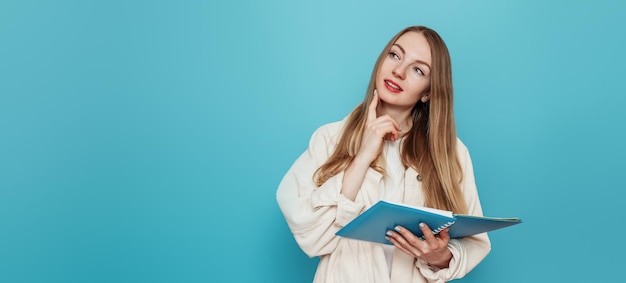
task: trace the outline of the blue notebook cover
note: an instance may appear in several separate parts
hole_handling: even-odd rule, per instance
[[[456,214],[455,213],[456,222],[449,228],[450,238],[460,238],[494,230],[503,228],[517,224],[522,223],[522,220],[518,218],[502,218],[484,217]]]
[[[448,226],[451,238],[460,238],[480,233],[494,230],[521,223],[521,220],[517,218],[502,218],[482,217],[463,215],[454,215],[450,212],[446,211],[434,210],[429,211],[417,208],[391,203],[384,201],[379,201],[374,205],[346,225],[335,234],[338,236],[367,241],[392,245],[385,237],[386,230],[391,230],[398,225],[402,226],[409,230],[418,237],[423,235],[418,226],[419,223],[425,222],[436,234]]]

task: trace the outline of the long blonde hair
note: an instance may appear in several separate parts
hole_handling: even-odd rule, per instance
[[[458,213],[467,213],[467,207],[460,188],[462,177],[462,170],[456,151],[457,139],[453,111],[453,95],[451,62],[448,50],[443,40],[434,30],[423,26],[412,26],[401,31],[392,38],[380,54],[375,64],[364,100],[352,111],[348,118],[336,149],[327,161],[315,172],[314,180],[318,186],[322,184],[331,177],[346,169],[359,151],[366,121],[368,105],[372,102],[376,76],[383,61],[398,38],[407,32],[413,31],[421,33],[426,38],[431,50],[432,62],[430,80],[430,99],[425,103],[418,101],[411,111],[413,123],[412,127],[405,137],[401,155],[401,160],[405,166],[410,166],[418,172],[422,182],[422,188],[425,198],[425,206],[448,210]],[[375,170],[384,173],[381,154],[370,166]]]

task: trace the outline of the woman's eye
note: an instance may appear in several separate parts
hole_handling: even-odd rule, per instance
[[[399,57],[396,53],[392,52],[389,53],[390,57],[391,57],[395,59],[399,59]]]
[[[415,67],[414,69],[416,72],[417,73],[420,75],[424,75],[423,71],[419,68]]]

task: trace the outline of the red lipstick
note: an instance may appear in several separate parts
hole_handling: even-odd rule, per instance
[[[389,91],[390,91],[394,93],[399,93],[403,90],[399,85],[394,82],[390,80],[386,80],[386,79],[384,80],[385,86]]]

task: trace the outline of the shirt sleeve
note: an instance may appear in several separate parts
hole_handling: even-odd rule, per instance
[[[334,138],[336,135],[328,125],[319,129],[313,134],[308,148],[294,163],[283,178],[277,190],[276,196],[279,206],[296,241],[302,250],[310,257],[318,256],[331,253],[336,248],[339,237],[335,235],[338,230],[358,215],[364,207],[363,203],[354,202],[341,194],[341,190],[343,178],[343,172],[332,177],[319,187],[313,182],[313,176],[316,170],[327,160],[335,146]]]
[[[448,247],[453,255],[448,268],[440,269],[430,266],[427,262],[417,259],[416,265],[424,277],[430,282],[445,282],[463,277],[479,264],[487,255],[491,249],[491,245],[487,233],[483,233],[459,239],[450,239]],[[463,179],[461,187],[468,206],[468,214],[478,216],[483,216],[481,205],[479,199],[474,176],[473,167],[469,153],[466,147],[459,141],[458,150],[461,163],[463,170]]]

